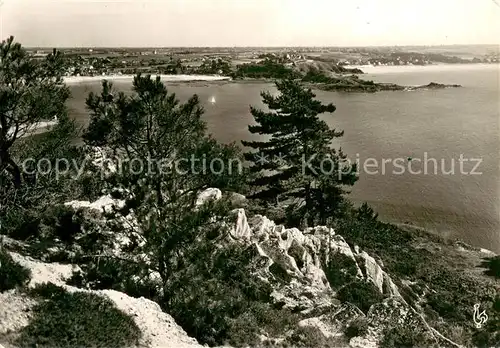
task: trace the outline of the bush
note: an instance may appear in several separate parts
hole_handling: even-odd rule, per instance
[[[308,348],[312,347],[319,348],[334,348],[348,346],[347,342],[342,342],[339,338],[333,337],[328,338],[324,336],[322,332],[318,328],[312,327],[299,327],[291,336],[287,338],[285,342],[288,346],[296,348]]]
[[[486,275],[494,277],[497,279],[500,279],[500,256],[495,256],[497,257],[493,257],[486,260],[482,263],[482,266],[488,268],[485,272]]]
[[[21,331],[15,343],[21,347],[48,347],[52,348],[73,347],[128,347],[137,344],[141,333],[132,318],[118,310],[110,300],[97,295],[81,292],[69,293],[63,289],[52,284],[44,284],[38,286],[32,291],[32,295],[46,299],[34,308],[34,316],[29,325]]]
[[[6,235],[17,240],[27,240],[32,237],[36,237],[38,235],[41,221],[36,212],[15,207],[12,207],[4,212],[0,212],[3,215],[0,219],[0,225],[2,229],[2,234]]]
[[[177,323],[183,327],[189,335],[196,338],[201,344],[216,345],[230,344],[234,346],[257,345],[260,341],[259,336],[264,333],[269,336],[279,336],[296,325],[301,318],[287,310],[275,308],[270,304],[271,285],[251,276],[255,254],[253,248],[245,248],[237,245],[227,246],[219,250],[208,242],[206,245],[198,247],[189,254],[193,257],[186,256],[185,261],[189,266],[180,272],[176,273],[167,286],[164,306],[167,312],[173,316]]]
[[[365,313],[367,313],[371,306],[382,301],[384,297],[375,286],[371,283],[363,281],[357,280],[343,287],[338,291],[337,296],[340,301],[344,302],[348,302],[356,305],[359,309]]]
[[[415,233],[411,233],[394,225],[382,222],[377,220],[377,216],[369,206],[365,204],[356,209],[349,209],[345,216],[337,220],[334,227],[337,233],[345,238],[350,245],[357,245],[370,254],[379,256],[383,261],[386,267],[386,271],[394,275],[404,277],[413,277],[419,269],[423,269],[432,259],[428,252],[424,250],[416,250],[412,244],[416,237]]]
[[[14,261],[10,255],[0,246],[0,292],[12,289],[18,286],[22,286],[28,283],[30,279],[31,275],[30,270],[22,266],[18,263]]]
[[[148,271],[147,267],[131,262],[109,258],[103,258],[97,260],[93,259],[80,266],[82,271],[76,271],[67,282],[70,285],[81,288],[87,288],[95,290],[111,289],[125,293],[132,297],[144,297],[156,301],[160,299],[160,292],[159,288],[155,282],[151,281],[146,273]]]
[[[368,331],[368,323],[366,319],[362,318],[359,318],[353,321],[346,327],[345,332],[346,337],[350,339],[354,337],[364,336]]]
[[[332,288],[337,289],[342,286],[354,280],[356,276],[357,272],[356,262],[351,258],[346,255],[339,253],[334,254],[330,255],[330,259],[324,268],[324,271],[329,282]]]
[[[384,331],[384,336],[380,343],[380,348],[401,348],[424,347],[430,347],[435,344],[423,333],[416,331],[414,327],[410,326],[400,326]]]
[[[42,222],[46,230],[45,234],[52,239],[57,239],[68,244],[72,243],[77,235],[81,234],[83,221],[81,216],[75,212],[72,208],[62,205],[58,205],[47,209],[44,213],[44,217]]]

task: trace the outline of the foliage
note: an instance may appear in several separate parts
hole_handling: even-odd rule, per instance
[[[73,120],[68,117],[65,104],[69,97],[69,89],[63,84],[62,75],[64,63],[62,53],[55,51],[42,60],[34,59],[11,37],[0,44],[0,223],[4,233],[24,240],[36,234],[39,221],[39,213],[49,205],[63,201],[69,197],[76,198],[79,192],[75,167],[71,164],[83,162],[83,154],[72,142],[76,136],[77,129]],[[39,122],[50,121],[56,118],[58,123],[46,129],[43,133],[37,134],[36,126]],[[59,171],[53,169],[57,167]]]
[[[475,279],[469,277],[458,270],[451,270],[440,267],[427,267],[420,272],[424,273],[419,277],[425,283],[431,285],[434,291],[426,296],[427,305],[437,312],[441,317],[450,322],[461,323],[467,326],[472,326],[470,319],[471,315],[471,309],[476,303],[480,303],[486,306],[488,302],[493,304],[496,293],[495,289],[478,283]]]
[[[72,276],[67,282],[69,285],[96,290],[110,289],[122,292],[132,297],[144,297],[153,300],[159,300],[161,295],[158,283],[152,280],[145,265],[131,260],[121,260],[110,257],[104,258],[92,258],[80,266],[81,270],[74,272]]]
[[[210,59],[203,62],[201,66],[196,69],[196,73],[201,74],[209,74],[230,75],[232,72],[231,66],[229,62],[220,58],[215,59]]]
[[[22,182],[22,172],[18,162],[13,158],[12,147],[19,139],[33,132],[32,125],[43,120],[52,120],[54,116],[64,116],[65,110],[65,103],[69,96],[69,91],[62,82],[63,63],[61,53],[55,52],[47,56],[46,60],[38,61],[30,57],[20,44],[11,36],[0,44],[0,173],[4,171],[8,172],[15,187],[20,187]]]
[[[360,337],[366,335],[368,331],[368,323],[366,319],[364,318],[358,318],[353,321],[347,326],[345,330],[345,334],[347,338]]]
[[[165,305],[166,309],[186,331],[190,335],[197,338],[199,342],[211,345],[229,344],[239,346],[256,344],[261,333],[273,336],[284,332],[298,322],[298,317],[288,311],[274,308],[270,303],[270,295],[272,291],[270,284],[248,275],[255,267],[252,261],[255,255],[253,249],[237,245],[229,245],[219,249],[213,244],[208,241],[204,243],[198,243],[196,247],[190,251],[186,261],[188,266],[182,271],[176,273],[166,292]]]
[[[266,59],[260,62],[238,65],[236,72],[234,72],[232,76],[235,78],[246,78],[269,79],[288,79],[301,77],[298,73],[282,64],[271,59]]]
[[[325,274],[332,288],[336,289],[350,282],[355,278],[357,273],[357,269],[356,262],[351,258],[341,253],[338,252],[331,255],[329,260],[327,264],[323,267]]]
[[[334,78],[326,75],[318,69],[314,68],[311,68],[302,79],[302,81],[306,82],[321,83],[335,83],[339,80]]]
[[[24,267],[18,263],[14,261],[9,253],[0,246],[0,292],[12,289],[19,286],[23,286],[27,284],[30,280],[31,274],[30,270]]]
[[[336,232],[344,237],[349,244],[358,246],[370,254],[381,257],[387,270],[391,274],[404,277],[415,274],[417,270],[423,268],[430,258],[430,255],[424,250],[418,250],[412,245],[415,235],[394,225],[379,221],[373,210],[368,205],[364,204],[358,208],[346,208],[347,213],[343,216],[335,221],[334,225]]]
[[[486,259],[483,263],[482,266],[488,268],[485,272],[486,275],[494,277],[497,279],[500,279],[500,256],[497,256]]]
[[[472,339],[473,344],[478,347],[495,347],[500,346],[500,295],[496,295],[491,310],[489,307],[487,310],[489,318],[485,325],[481,329],[477,329],[474,333]]]
[[[107,147],[123,165],[113,179],[116,186],[129,190],[131,197],[128,202],[129,208],[133,208],[144,239],[144,244],[141,251],[149,254],[151,259],[150,267],[160,274],[164,287],[177,269],[181,268],[183,263],[183,250],[195,242],[198,237],[219,228],[222,217],[227,215],[228,205],[225,201],[218,202],[210,201],[200,206],[196,203],[198,192],[209,187],[229,188],[240,186],[242,172],[239,166],[241,162],[239,152],[234,144],[226,145],[220,144],[206,134],[206,125],[201,119],[203,111],[196,94],[182,105],[174,94],[169,94],[159,77],[153,79],[149,76],[138,75],[133,79],[133,95],[127,96],[123,93],[116,94],[111,84],[104,81],[100,95],[91,93],[87,99],[87,106],[91,113],[90,124],[83,136],[87,145]],[[139,169],[134,163],[140,163]]]
[[[128,347],[137,344],[140,336],[140,331],[132,318],[118,310],[110,300],[95,294],[80,292],[69,293],[62,288],[51,284],[37,285],[33,292],[34,296],[45,298],[45,300],[39,303],[34,309],[34,316],[28,326],[22,329],[16,344],[21,347],[58,347]]]
[[[162,73],[169,74],[179,74],[184,73],[186,69],[183,65],[179,58],[174,60],[171,60],[164,68],[160,68],[160,72]],[[153,65],[153,62],[151,62],[151,65]]]
[[[345,186],[353,185],[357,179],[354,167],[345,163],[346,156],[342,151],[331,148],[332,140],[344,134],[331,128],[325,122],[319,119],[318,115],[326,112],[333,113],[336,107],[332,104],[326,105],[317,100],[310,89],[304,89],[299,82],[292,80],[283,80],[276,83],[280,96],[274,96],[267,92],[262,93],[263,102],[271,110],[267,112],[252,107],[251,112],[257,124],[249,127],[249,131],[253,134],[271,136],[267,141],[242,141],[243,145],[255,150],[245,154],[245,158],[252,162],[251,171],[257,176],[251,183],[256,191],[251,197],[276,205],[286,201],[287,207],[288,223],[292,225],[302,224],[306,226],[316,224],[326,224],[342,205]]]
[[[422,333],[416,331],[414,327],[408,326],[398,326],[385,331],[382,341],[380,343],[381,348],[399,348],[406,347],[404,348],[421,347],[430,347],[435,346],[428,336]]]
[[[50,207],[46,210],[42,219],[42,224],[52,230],[47,233],[50,239],[55,239],[67,244],[71,244],[74,240],[76,236],[82,233],[82,229],[83,219],[76,214],[73,208],[62,205],[56,205],[58,206]]]
[[[382,301],[384,297],[379,291],[372,283],[360,280],[356,280],[352,282],[339,289],[337,296],[340,301],[352,303],[365,313],[367,313],[371,306]]]
[[[309,327],[300,327],[296,330],[293,333],[290,337],[287,337],[285,342],[284,347],[303,348],[315,347],[324,348],[334,348],[346,346],[347,343],[342,341],[338,338],[334,336],[329,338],[325,337],[319,328],[313,327],[307,326]]]

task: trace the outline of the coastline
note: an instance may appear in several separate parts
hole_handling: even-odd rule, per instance
[[[224,76],[200,75],[177,75],[151,74],[151,76],[160,76],[163,82],[193,82],[230,81],[232,77]],[[99,76],[74,76],[64,77],[64,82],[67,84],[75,84],[89,82],[98,82],[103,80],[118,81],[132,81],[135,75],[104,75]]]
[[[416,65],[382,65],[378,66],[370,65],[354,65],[346,66],[346,68],[358,68],[362,70],[365,74],[392,73],[402,73],[406,72],[427,71],[454,71],[466,69],[474,69],[478,70],[490,68],[495,65],[500,71],[500,63],[496,63],[456,64],[442,64]]]

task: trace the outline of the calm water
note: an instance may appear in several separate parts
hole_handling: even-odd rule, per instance
[[[385,220],[401,223],[408,222],[428,229],[446,237],[459,238],[474,245],[500,252],[500,211],[499,66],[472,65],[468,66],[396,67],[370,68],[365,78],[408,85],[426,84],[432,81],[451,84],[462,84],[464,88],[439,90],[404,92],[382,92],[374,94],[351,94],[317,91],[318,98],[336,104],[337,112],[322,116],[331,126],[346,131],[339,143],[352,160],[359,158],[362,165],[368,157],[378,162],[378,168],[370,167],[366,173],[362,169],[360,179],[352,190],[351,197],[355,202],[368,201]],[[173,85],[169,88],[182,99],[196,93],[206,105],[205,118],[210,130],[220,141],[229,142],[252,138],[246,127],[253,121],[248,105],[262,106],[259,94],[262,90],[275,90],[271,84],[217,84],[199,83],[197,84]],[[424,159],[424,153],[438,161],[438,174],[434,173],[434,164],[429,161],[427,174],[410,174],[407,167],[403,175],[393,174],[394,165],[386,164],[386,172],[382,175],[382,160],[412,157],[412,170],[425,169],[416,159]],[[86,124],[88,118],[84,105],[84,98],[89,91],[99,91],[99,84],[72,85],[73,98],[69,106],[74,117],[82,124]],[[459,155],[466,159],[479,158],[483,161],[477,170],[482,175],[465,175],[460,173]],[[445,171],[449,172],[455,160],[455,174],[444,175],[441,170],[441,159],[445,164]],[[463,165],[464,172],[470,172],[475,165],[466,161]],[[120,89],[129,90],[129,84],[122,82],[114,84]],[[211,105],[208,101],[214,95],[217,104]]]

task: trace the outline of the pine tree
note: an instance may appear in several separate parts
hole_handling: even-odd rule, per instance
[[[65,104],[70,95],[68,88],[64,85],[62,77],[64,68],[64,62],[62,54],[55,50],[43,60],[34,59],[12,36],[0,43],[0,176],[3,176],[5,172],[9,174],[11,183],[17,188],[22,187],[23,175],[20,165],[20,159],[14,156],[13,150],[20,139],[33,135],[37,131],[36,126],[38,122],[56,119],[68,125]],[[2,181],[2,186],[8,184]]]
[[[173,93],[169,93],[159,77],[155,79],[148,75],[144,76],[139,75],[134,78],[132,95],[128,96],[122,92],[117,93],[111,84],[105,81],[100,95],[91,93],[87,99],[87,106],[91,114],[90,123],[84,134],[85,144],[111,149],[110,158],[123,165],[108,181],[125,189],[131,194],[126,205],[132,207],[145,244],[137,252],[150,254],[150,262],[162,278],[164,289],[177,267],[181,267],[185,249],[213,228],[221,235],[225,230],[217,223],[226,217],[227,207],[223,200],[198,206],[197,199],[199,192],[210,187],[226,188],[240,187],[240,172],[237,166],[240,161],[240,150],[233,144],[221,144],[206,133],[206,126],[202,119],[203,109],[196,94],[182,104]],[[133,168],[134,161],[140,168]],[[130,232],[136,232],[135,225]]]
[[[317,116],[324,113],[333,113],[336,109],[333,104],[325,104],[315,99],[315,94],[309,89],[305,89],[297,80],[284,80],[276,82],[279,95],[275,97],[268,92],[260,93],[269,111],[264,111],[251,106],[251,112],[257,124],[249,126],[249,131],[267,139],[252,141],[243,141],[243,145],[252,148],[252,151],[245,154],[245,158],[252,163],[251,170],[256,176],[250,184],[255,189],[251,197],[277,206],[285,205],[290,213],[288,221],[289,225],[306,225],[316,223],[325,224],[340,208],[347,186],[353,185],[357,179],[355,167],[346,161],[346,157],[341,149],[337,150],[332,147],[332,141],[336,138],[343,136],[343,132],[331,128]]]

